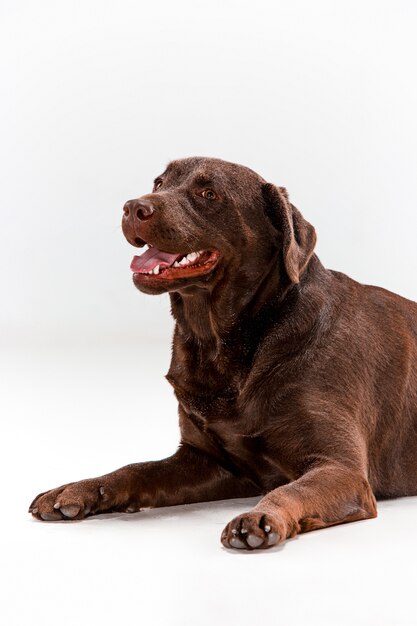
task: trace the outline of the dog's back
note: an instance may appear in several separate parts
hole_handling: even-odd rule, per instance
[[[388,497],[417,494],[417,307],[416,303],[382,288],[365,285],[361,287],[364,311],[371,324],[364,324],[362,341],[371,343],[368,354],[373,366],[374,393],[375,405],[378,412],[370,441],[370,482],[377,496]]]

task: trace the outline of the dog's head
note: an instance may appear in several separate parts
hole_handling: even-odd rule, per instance
[[[133,280],[138,289],[151,294],[189,290],[193,287],[212,289],[224,280],[239,282],[244,289],[256,286],[273,264],[279,268],[281,281],[297,284],[313,253],[316,238],[314,229],[290,203],[285,189],[270,184],[249,168],[217,159],[196,157],[171,162],[163,173],[155,179],[152,193],[125,203],[122,224],[124,235],[131,244],[137,247],[148,245],[148,249],[132,260]]]

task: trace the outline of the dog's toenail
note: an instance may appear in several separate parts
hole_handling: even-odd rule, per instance
[[[234,528],[235,529],[231,529],[233,530],[231,531],[233,535],[236,535],[234,536],[238,535],[238,530]]]
[[[53,508],[55,509],[59,509],[61,505],[60,504],[58,501],[57,503],[55,503]]]
[[[248,532],[249,531],[245,528],[242,528],[240,532],[242,533],[240,534],[247,534]]]
[[[264,529],[266,533],[269,533],[271,529],[271,526],[269,525],[265,525]]]
[[[134,513],[136,512],[136,508],[132,506],[129,506],[126,510],[127,513]]]
[[[109,495],[105,493],[105,489],[104,487],[100,487],[99,491],[101,496],[103,500],[104,501],[110,500],[109,499]]]
[[[253,534],[249,534],[247,538],[247,542],[252,548],[256,548],[260,546],[263,542],[263,539]]]
[[[33,514],[39,513],[38,512],[38,508],[36,507],[32,509],[31,512]]]

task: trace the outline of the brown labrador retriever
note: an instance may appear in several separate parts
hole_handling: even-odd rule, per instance
[[[171,365],[167,377],[179,402],[181,442],[177,452],[167,459],[129,465],[104,476],[65,485],[36,496],[29,510],[39,520],[80,519],[93,514],[112,511],[136,512],[142,507],[156,507],[247,496],[263,495],[254,508],[230,521],[220,537],[224,547],[250,549],[271,547],[298,533],[377,516],[375,499],[417,494],[417,304],[381,288],[362,285],[343,274],[324,268],[315,254],[316,231],[289,201],[286,189],[270,184],[246,167],[207,157],[173,161],[155,181],[153,192],[125,204],[122,224],[125,237],[133,246],[149,248],[132,262],[133,282],[138,289],[149,294],[169,293],[176,322]]]

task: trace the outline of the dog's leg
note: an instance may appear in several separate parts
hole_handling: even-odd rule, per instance
[[[375,498],[368,482],[364,476],[338,463],[327,463],[310,470],[297,480],[287,485],[278,488],[264,496],[252,510],[235,518],[227,525],[220,538],[224,546],[243,549],[266,548],[281,542],[300,533],[342,523],[376,517],[377,513]]]
[[[238,497],[248,497],[261,493],[249,480],[238,478],[218,464],[215,459],[199,450],[184,443],[173,456],[163,460],[128,465],[113,472],[100,477],[67,484],[38,495],[31,504],[29,510],[38,520],[55,521],[69,519],[81,519],[89,515],[113,511],[136,512],[142,507],[158,507]]]

